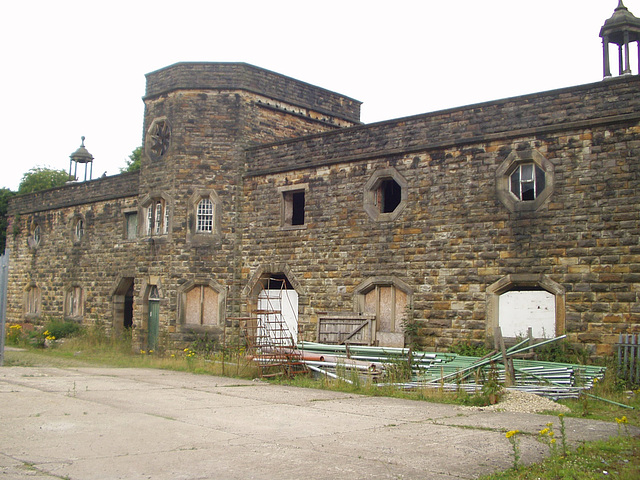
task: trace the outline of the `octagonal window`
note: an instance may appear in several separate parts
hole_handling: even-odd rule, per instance
[[[408,184],[404,178],[393,168],[385,168],[374,173],[365,186],[364,199],[364,206],[365,210],[373,220],[382,221],[394,220],[399,215],[406,205]]]
[[[537,151],[529,148],[513,151],[496,170],[496,187],[498,198],[511,212],[528,211],[535,211],[549,198],[553,191],[554,181],[554,165]]]

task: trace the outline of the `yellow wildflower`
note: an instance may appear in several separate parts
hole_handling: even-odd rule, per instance
[[[518,432],[519,434],[519,430],[513,430],[511,431],[507,431],[505,435],[507,439],[508,439],[517,434]]]

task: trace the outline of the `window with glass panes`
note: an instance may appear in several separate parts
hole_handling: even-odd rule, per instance
[[[536,199],[545,188],[545,173],[539,166],[533,163],[525,163],[518,166],[510,176],[510,190],[520,201],[531,201]]]
[[[213,228],[214,212],[213,202],[208,198],[202,198],[198,204],[197,208],[197,212],[196,233],[209,233],[213,232]]]

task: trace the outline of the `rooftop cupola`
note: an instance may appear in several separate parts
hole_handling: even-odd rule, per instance
[[[91,164],[89,174],[89,181],[92,177],[92,166],[94,158],[88,151],[85,147],[84,142],[85,138],[83,135],[81,138],[82,142],[80,147],[76,151],[70,155],[70,162],[69,177],[72,179],[77,179],[77,172],[78,164],[85,164],[85,174],[84,181],[88,180],[87,179],[87,170],[88,164]],[[75,166],[72,177],[72,165],[75,164]]]
[[[629,44],[635,42],[640,47],[640,19],[634,16],[624,5],[622,0],[620,0],[612,16],[607,20],[601,28],[599,36],[602,38],[603,46],[603,66],[605,78],[611,77],[609,50],[609,44],[612,43],[618,45],[618,53],[619,75],[631,74]],[[639,64],[640,66],[640,49],[638,47]]]

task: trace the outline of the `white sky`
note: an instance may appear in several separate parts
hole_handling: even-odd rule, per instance
[[[417,1],[339,0],[265,0],[261,1],[225,0],[132,0],[88,1],[16,0],[3,2],[0,8],[0,91],[2,95],[0,114],[1,167],[0,186],[17,190],[23,174],[36,165],[69,170],[69,155],[77,149],[84,134],[86,147],[94,157],[93,176],[117,174],[132,150],[141,144],[145,74],[180,61],[233,61],[249,63],[362,100],[362,120],[367,123],[602,80],[602,48],[598,30],[612,14],[619,0],[425,0]],[[630,11],[640,17],[640,0],[624,0]],[[632,52],[633,72],[638,73],[635,45]]]

